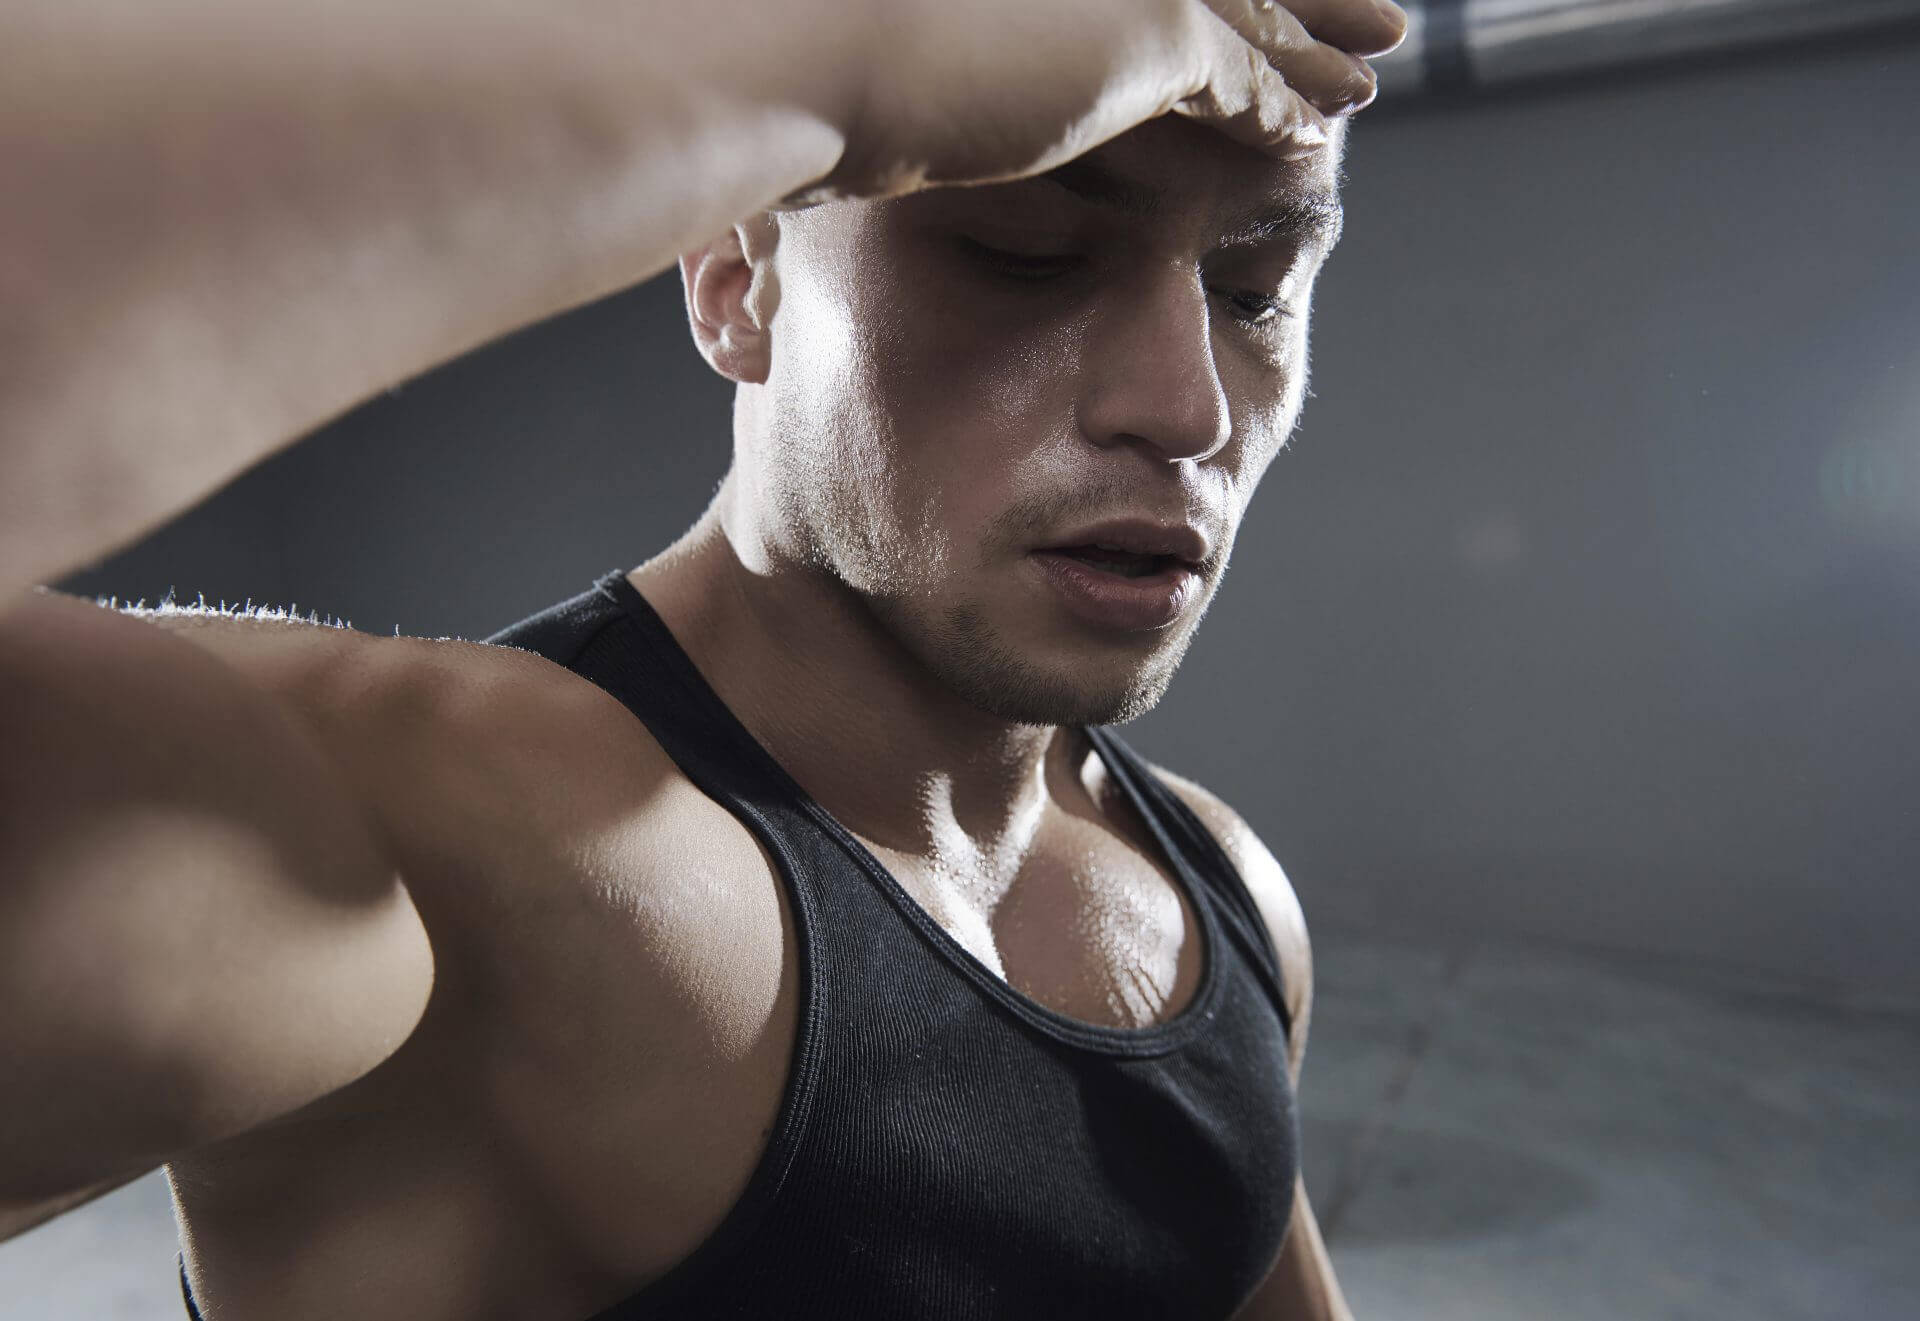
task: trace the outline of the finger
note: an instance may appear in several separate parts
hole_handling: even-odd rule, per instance
[[[1205,124],[1250,147],[1279,159],[1298,159],[1325,148],[1331,136],[1325,116],[1296,91],[1262,53],[1219,24],[1204,85],[1174,105],[1171,112]]]
[[[1298,94],[1324,114],[1346,114],[1371,102],[1378,86],[1375,74],[1364,61],[1314,38],[1292,11],[1277,4],[1261,5],[1255,0],[1208,0],[1208,8],[1214,12],[1211,27],[1228,29],[1250,48],[1261,54]]]
[[[1273,20],[1276,11],[1286,12],[1317,40],[1353,55],[1372,56],[1387,53],[1404,41],[1408,20],[1405,10],[1391,0],[1205,0],[1213,10],[1255,44],[1262,44],[1254,34]]]

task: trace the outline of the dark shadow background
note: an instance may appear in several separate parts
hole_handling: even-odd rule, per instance
[[[1233,574],[1164,706],[1128,732],[1151,756],[1211,784],[1260,828],[1288,868],[1315,923],[1387,933],[1506,933],[1794,976],[1869,995],[1920,995],[1920,750],[1920,43],[1909,37],[1362,117],[1353,137],[1347,237],[1320,287],[1314,399],[1294,449],[1277,462],[1243,532]],[[663,279],[521,334],[374,401],[67,587],[91,593],[297,603],[381,632],[478,637],[668,543],[702,508],[727,461],[729,392],[689,347],[676,281]]]

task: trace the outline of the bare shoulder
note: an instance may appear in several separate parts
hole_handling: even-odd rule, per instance
[[[169,610],[147,614],[154,623],[197,642],[294,710],[315,732],[401,843],[418,834],[420,847],[500,844],[494,827],[515,825],[537,835],[557,812],[596,815],[614,800],[631,809],[637,788],[672,775],[671,762],[626,710],[602,689],[543,657],[519,649],[463,640],[379,636],[276,611]]]
[[[725,1069],[765,1048],[768,1024],[793,997],[777,877],[764,851],[745,827],[691,783],[632,712],[596,684],[535,653],[486,643],[377,636],[266,619],[174,621],[301,709],[378,823],[433,944],[439,984],[420,1032],[359,1094],[313,1113],[367,1112],[449,1086],[487,1097],[491,1122],[533,1144],[544,1144],[556,1110],[568,1110],[568,1131],[620,1129],[597,1105],[618,1109],[631,1140],[634,1096],[697,1069]],[[619,1076],[617,1097],[582,1084],[560,1098],[552,1079]]]
[[[444,729],[483,719],[493,723],[503,736],[525,735],[543,722],[592,707],[600,690],[547,659],[518,649],[450,638],[435,639],[369,634],[333,621],[270,608],[235,610],[169,606],[129,612],[212,652],[261,687],[297,704],[302,714],[399,720],[396,732],[403,735],[429,724]]]
[[[1305,918],[1292,885],[1274,854],[1238,812],[1200,784],[1156,765],[1154,772],[1195,814],[1227,853],[1262,913],[1281,962],[1287,998],[1294,1025],[1290,1047],[1296,1072],[1305,1043],[1312,996],[1312,954]]]
[[[261,611],[241,616],[177,610],[152,616],[155,624],[193,640],[278,701],[309,732],[374,828],[428,930],[438,971],[476,995],[547,994],[536,968],[569,977],[583,965],[576,949],[643,916],[655,926],[628,942],[633,969],[644,974],[648,951],[683,945],[699,931],[697,906],[674,900],[690,883],[689,856],[758,863],[758,850],[725,812],[695,791],[633,713],[602,689],[541,655],[486,643],[379,636]],[[453,1026],[458,1002],[441,995],[442,1025]]]
[[[0,1050],[21,1078],[0,1113],[0,1191],[33,1205],[151,1166],[156,1156],[260,1123],[365,1072],[392,1051],[418,1021],[434,975],[430,949],[414,906],[355,800],[315,740],[288,711],[203,650],[119,613],[58,595],[32,593],[0,615],[0,851]]]
[[[742,825],[690,783],[640,720],[602,688],[538,654],[490,643],[380,636],[269,617],[243,620],[180,616],[160,623],[191,634],[301,712],[379,824],[441,953],[524,967],[550,954],[559,962],[574,959],[575,942],[640,921],[651,924],[623,957],[644,959],[647,950],[705,948],[714,934],[734,938],[711,889],[723,875],[771,876],[761,850]]]

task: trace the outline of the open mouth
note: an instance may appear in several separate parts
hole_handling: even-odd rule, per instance
[[[1095,544],[1052,548],[1050,553],[1074,560],[1100,571],[1128,578],[1149,577],[1177,566],[1185,568],[1185,562],[1170,554],[1145,554],[1114,547]]]
[[[1034,559],[1061,605],[1083,622],[1104,631],[1137,632],[1164,629],[1179,620],[1200,595],[1200,559],[1187,557],[1187,548],[1204,555],[1204,542],[1196,536],[1185,537],[1150,529],[1133,533],[1118,529],[1110,538],[1089,529],[1078,534],[1090,540],[1069,540],[1034,552]]]

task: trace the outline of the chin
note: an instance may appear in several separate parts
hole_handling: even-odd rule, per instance
[[[1037,726],[1117,725],[1135,719],[1153,709],[1165,691],[1165,683],[1121,689],[1097,689],[1080,686],[1037,669],[1021,671],[978,672],[964,675],[940,675],[955,693],[987,713],[1008,723]]]
[[[1128,722],[1150,711],[1165,693],[1184,653],[1191,630],[1147,657],[1047,656],[1023,650],[1005,639],[980,613],[962,607],[949,612],[941,626],[921,645],[907,644],[943,684],[969,703],[1009,723],[1040,726],[1110,725]]]

